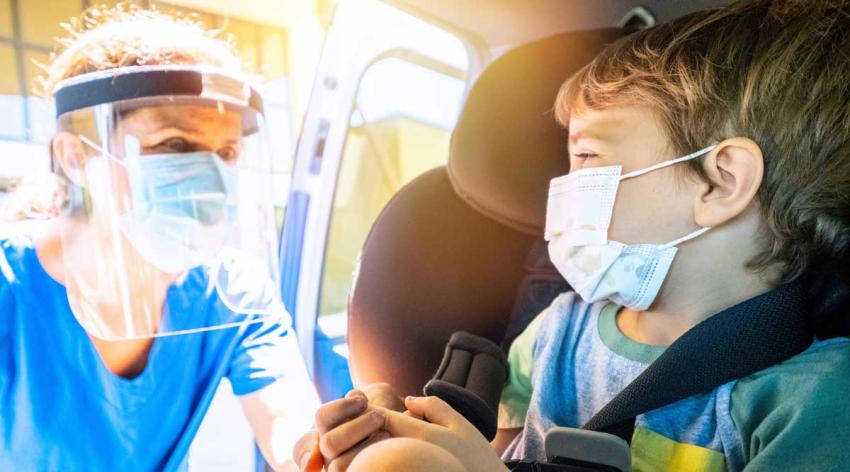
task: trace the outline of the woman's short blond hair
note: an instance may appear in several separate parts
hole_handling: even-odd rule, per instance
[[[43,65],[44,73],[37,81],[36,86],[41,94],[51,97],[57,83],[67,78],[90,72],[139,65],[200,64],[235,71],[240,70],[240,61],[235,52],[231,37],[218,30],[208,30],[196,19],[183,15],[166,13],[155,9],[144,9],[132,4],[120,4],[115,7],[93,6],[63,25],[68,33],[67,37],[57,39],[58,43],[57,51],[52,54],[49,64]]]
[[[764,220],[763,251],[748,264],[752,269],[773,274],[778,267],[782,281],[789,281],[809,270],[848,274],[850,250],[850,3],[846,0],[743,0],[723,8],[699,12],[631,35],[612,45],[564,84],[558,95],[555,112],[560,123],[568,126],[570,113],[581,113],[581,108],[598,109],[624,104],[648,106],[659,118],[675,151],[683,155],[730,137],[743,136],[753,139],[763,150],[765,168],[763,182],[756,196]],[[700,160],[691,161],[686,169],[705,179]]]

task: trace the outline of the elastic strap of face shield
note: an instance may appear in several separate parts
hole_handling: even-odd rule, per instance
[[[54,94],[57,118],[68,112],[89,108],[94,106],[150,97],[173,96],[182,96],[204,98],[250,108],[263,115],[264,108],[262,99],[258,92],[240,79],[218,71],[188,66],[139,66],[114,69],[86,74],[67,79],[58,85]]]

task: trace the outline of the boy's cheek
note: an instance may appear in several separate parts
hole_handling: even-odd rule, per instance
[[[690,185],[677,185],[661,174],[667,169],[621,182],[615,201],[609,232],[609,239],[628,244],[665,244],[693,231],[697,228],[693,218],[693,203],[696,193],[689,195]]]

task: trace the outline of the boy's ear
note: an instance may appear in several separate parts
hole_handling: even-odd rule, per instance
[[[51,143],[51,148],[53,160],[62,170],[64,174],[75,184],[83,187],[85,182],[84,173],[84,167],[86,158],[85,145],[77,135],[64,131],[60,131],[54,137]]]
[[[716,227],[733,219],[746,210],[754,200],[764,175],[764,162],[761,148],[751,139],[743,137],[735,137],[720,142],[706,157],[703,162],[703,167],[708,178],[695,202],[695,222],[701,227]]]

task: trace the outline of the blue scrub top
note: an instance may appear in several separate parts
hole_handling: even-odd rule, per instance
[[[38,260],[31,237],[0,241],[0,440],[0,470],[141,471],[185,469],[188,449],[223,375],[228,377],[237,395],[249,394],[285,376],[281,365],[296,341],[289,331],[289,320],[258,323],[188,335],[158,338],[154,341],[145,370],[132,381],[110,373],[87,335],[70,310],[65,288],[46,273]],[[208,278],[205,269],[197,268],[168,290],[163,321],[172,313],[220,318],[226,309],[215,294],[206,290]]]

